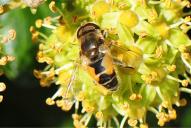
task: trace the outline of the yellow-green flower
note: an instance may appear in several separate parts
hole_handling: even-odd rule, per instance
[[[191,72],[191,41],[186,33],[191,27],[191,17],[182,11],[185,6],[190,7],[190,2],[187,0],[162,0],[158,1],[152,0],[113,0],[100,0],[96,2],[92,0],[82,1],[79,0],[72,3],[63,2],[51,2],[49,7],[53,13],[57,13],[56,17],[48,17],[48,23],[47,18],[37,20],[36,24],[36,28],[47,27],[52,33],[48,36],[32,27],[31,30],[33,39],[40,42],[37,58],[40,63],[47,62],[47,67],[41,71],[34,70],[35,76],[40,79],[41,86],[49,86],[53,83],[59,86],[58,91],[51,97],[46,99],[46,103],[50,105],[55,104],[63,110],[68,112],[74,105],[76,113],[72,115],[74,122],[74,126],[78,128],[87,127],[92,116],[96,117],[98,127],[110,127],[110,126],[123,128],[126,122],[133,127],[137,126],[143,128],[148,127],[146,120],[147,111],[153,112],[158,120],[158,126],[164,126],[166,122],[176,119],[176,111],[173,106],[182,106],[186,105],[186,99],[180,99],[181,92],[191,93],[189,86],[191,82],[190,76]],[[133,69],[124,69],[116,65],[115,66],[116,71],[119,82],[119,89],[115,92],[111,92],[101,87],[95,85],[94,80],[89,76],[88,72],[83,69],[79,60],[80,56],[80,43],[76,37],[76,32],[79,27],[86,22],[93,22],[99,25],[101,29],[106,31],[108,35],[105,40],[108,42],[114,42],[117,44],[111,45],[110,50],[113,55],[126,64],[133,67]],[[118,115],[123,116],[122,120],[118,120]],[[80,102],[82,105],[82,110],[79,110]],[[121,49],[114,46],[124,47]]]
[[[10,29],[7,33],[6,35],[2,34],[0,34],[0,76],[2,76],[4,74],[3,69],[3,65],[4,67],[7,63],[12,61],[15,60],[15,57],[10,55],[6,55],[6,53],[4,53],[3,48],[4,45],[10,41],[15,39],[16,37],[16,31],[14,29]],[[0,83],[0,92],[3,92],[6,88],[6,87],[5,83],[1,82]],[[3,95],[0,94],[0,102],[4,101],[3,100]]]

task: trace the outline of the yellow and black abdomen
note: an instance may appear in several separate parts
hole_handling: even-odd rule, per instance
[[[102,56],[96,60],[92,62],[89,65],[88,63],[89,68],[93,69],[93,74],[92,71],[91,71],[90,75],[97,81],[97,83],[112,91],[115,91],[117,89],[118,85],[118,79],[117,81],[115,70],[114,71],[112,59],[107,55],[109,54],[102,54]]]

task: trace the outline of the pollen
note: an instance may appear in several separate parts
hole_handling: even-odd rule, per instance
[[[157,47],[157,48],[155,52],[155,57],[157,58],[161,58],[163,54],[163,50],[162,46],[161,46]]]
[[[78,122],[81,118],[81,116],[77,114],[72,114],[73,121],[74,120],[78,120]]]
[[[53,19],[49,16],[47,17],[43,20],[43,24],[50,25],[52,24],[51,19]]]
[[[72,107],[73,103],[70,101],[66,100],[63,102],[63,106],[60,108],[64,111],[69,111]]]
[[[1,15],[4,11],[4,8],[1,4],[0,6],[0,13]]]
[[[168,112],[169,114],[169,118],[172,119],[176,119],[177,118],[176,111],[174,109],[170,109]]]
[[[16,31],[14,29],[10,29],[8,32],[8,39],[10,40],[14,40],[16,37]]]
[[[165,112],[161,112],[159,113],[155,116],[159,119],[158,124],[158,125],[163,126],[164,126],[165,123],[169,121],[169,117],[168,114],[164,113]]]
[[[138,121],[135,119],[130,119],[129,118],[128,123],[131,127],[135,127],[137,125]]]
[[[83,101],[85,98],[85,93],[82,91],[81,90],[76,98],[80,101]]]
[[[152,8],[149,13],[148,22],[152,24],[152,23],[156,23],[158,18],[158,15],[155,9],[153,8]]]
[[[179,47],[179,51],[182,53],[186,53],[187,51],[187,50],[186,46],[182,45],[180,46]]]
[[[153,83],[151,82],[157,81],[158,77],[158,76],[157,72],[154,71],[150,72],[150,73],[146,75],[142,75],[141,78],[146,82],[144,83],[151,84]]]
[[[0,103],[3,101],[3,97],[4,96],[0,95]]]
[[[189,80],[182,80],[181,84],[182,82],[182,86],[187,87],[189,83]]]
[[[0,58],[0,65],[6,65],[8,61],[8,60],[7,56],[4,56]]]
[[[187,104],[187,100],[184,98],[180,99],[179,102],[180,106],[186,106]]]
[[[176,70],[176,65],[168,65],[167,68],[168,71],[173,72]]]
[[[140,124],[140,128],[148,128],[148,125],[146,124]]]
[[[190,53],[182,53],[183,57],[187,60],[189,60],[191,58]]]
[[[76,120],[75,119],[73,123],[75,127],[76,128],[88,128],[80,122],[81,121]]]
[[[55,1],[51,1],[49,5],[49,8],[53,13],[57,12],[57,7],[56,9]]]
[[[101,112],[97,112],[96,115],[97,120],[98,119],[102,119],[103,117],[103,113]]]
[[[49,105],[54,105],[55,103],[55,101],[53,99],[49,98],[46,99],[46,104]]]
[[[131,100],[135,100],[136,98],[136,94],[134,93],[128,98]]]
[[[149,33],[147,33],[143,31],[144,32],[141,32],[139,36],[141,37],[139,38],[143,38],[149,35],[147,34]]]
[[[7,55],[7,60],[10,61],[14,61],[15,59],[15,57],[13,56]]]
[[[86,102],[84,104],[84,109],[85,111],[90,113],[94,111],[95,108],[90,104],[90,103]]]
[[[138,100],[142,99],[142,96],[140,94],[136,94],[134,93],[128,98],[131,100]]]
[[[4,91],[6,89],[6,85],[2,82],[0,82],[0,92]]]
[[[64,100],[56,100],[56,104],[59,108],[60,107],[64,106]]]
[[[43,20],[42,19],[38,19],[38,21],[37,19],[35,23],[37,28],[41,28],[43,23]]]

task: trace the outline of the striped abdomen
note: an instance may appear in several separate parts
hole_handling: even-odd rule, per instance
[[[115,71],[113,67],[113,63],[112,60],[108,54],[104,54],[103,56],[92,62],[88,65],[89,69],[91,69],[91,71],[89,70],[91,72],[90,74],[97,82],[98,83],[108,89],[112,91],[115,91],[117,88],[118,82],[117,80]]]

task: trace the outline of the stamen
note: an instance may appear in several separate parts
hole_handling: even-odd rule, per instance
[[[156,115],[159,113],[156,108],[152,107],[148,107],[148,110],[152,112]]]
[[[86,125],[84,126],[87,126],[92,116],[92,114],[90,114],[86,120],[84,124]]]
[[[50,29],[55,30],[57,27],[50,24],[44,24],[43,22],[42,26]]]
[[[178,101],[179,102],[175,104],[178,106],[186,106],[187,104],[187,100],[184,98],[183,98]]]
[[[46,104],[49,105],[54,105],[55,103],[55,101],[51,98],[47,98],[46,100]]]
[[[40,36],[44,38],[46,40],[49,38],[43,33],[39,32],[38,32]]]
[[[68,111],[71,110],[72,107],[74,103],[74,101],[70,101],[69,99],[64,99],[62,103],[62,107],[60,108],[64,111]]]
[[[138,121],[135,119],[130,119],[129,118],[128,123],[131,127],[135,127],[137,125]]]
[[[3,101],[3,97],[4,96],[0,95],[0,103]]]
[[[162,94],[159,87],[157,87],[155,88],[158,95],[161,99],[163,101],[165,101],[165,99]]]
[[[77,114],[72,114],[73,121],[74,120],[80,120],[81,116]]]
[[[79,108],[79,101],[75,101],[75,113],[77,113]]]
[[[168,71],[173,72],[176,70],[176,65],[168,65],[167,68]]]
[[[156,48],[155,55],[156,58],[161,58],[163,54],[164,51],[163,50],[162,46],[160,46]]]
[[[171,80],[173,80],[177,82],[182,83],[182,81],[181,80],[169,75],[166,76],[166,77]]]
[[[114,115],[112,118],[117,128],[118,126],[119,128],[119,124],[120,125],[118,120]]]
[[[182,86],[187,87],[189,83],[189,80],[182,80],[181,84],[182,82]]]
[[[10,29],[8,32],[8,39],[10,40],[14,40],[16,37],[16,31],[14,29]]]
[[[43,23],[43,20],[41,19],[37,19],[35,23],[35,24],[37,28],[41,28]]]
[[[101,112],[97,112],[95,116],[96,116],[96,118],[100,120],[101,119],[103,118],[103,113]]]
[[[191,89],[183,87],[182,86],[179,90],[182,92],[185,92],[191,94]]]
[[[188,67],[191,71],[191,66],[183,56],[182,54],[181,57],[181,58],[186,67]]]
[[[51,1],[49,5],[49,8],[53,13],[57,12],[57,7],[56,9],[55,1]]]
[[[55,99],[57,97],[62,95],[63,91],[63,87],[59,87],[59,88],[55,94],[51,97],[51,99]]]
[[[165,43],[171,47],[175,48],[174,47],[173,44],[168,40],[166,38]]]
[[[122,120],[120,126],[120,128],[124,128],[124,125],[128,117],[128,115],[125,115]]]
[[[173,24],[169,25],[169,27],[170,29],[175,28],[179,26],[184,23],[184,19],[181,18],[179,21]]]
[[[0,92],[4,91],[6,89],[6,85],[2,82],[0,82]]]
[[[170,109],[169,111],[168,109],[169,118],[172,119],[176,119],[177,117],[176,111],[174,109]]]

